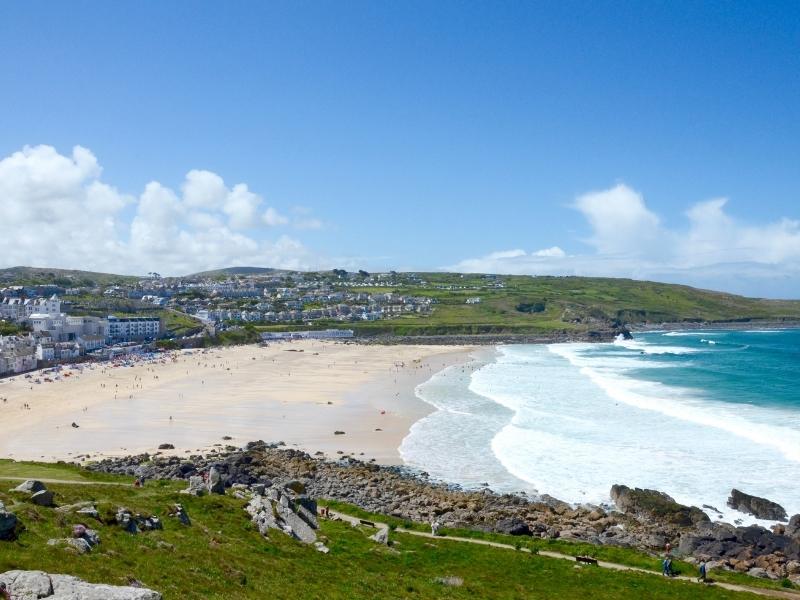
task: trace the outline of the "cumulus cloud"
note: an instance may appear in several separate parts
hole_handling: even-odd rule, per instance
[[[493,252],[481,257],[467,259],[445,268],[459,271],[513,274],[605,276],[668,281],[759,296],[800,296],[800,221],[786,218],[773,223],[753,224],[740,222],[726,211],[728,199],[716,198],[696,203],[685,212],[686,222],[682,228],[666,228],[660,217],[648,208],[642,195],[625,184],[618,184],[608,189],[579,195],[571,206],[584,217],[592,233],[584,241],[593,252],[567,253],[558,246],[529,252],[521,249]]]
[[[0,161],[0,200],[3,217],[0,221],[0,261],[4,266],[21,265],[64,267],[137,274],[153,271],[177,275],[212,268],[235,265],[256,265],[298,269],[318,268],[321,261],[300,242],[285,235],[270,240],[264,237],[265,227],[286,225],[290,221],[271,207],[264,207],[263,199],[242,183],[228,187],[220,176],[210,171],[193,170],[188,173],[178,192],[153,180],[136,196],[123,193],[101,180],[102,170],[97,159],[90,150],[77,146],[68,154],[62,155],[52,146],[25,147]]]
[[[270,206],[264,213],[262,217],[265,224],[269,226],[278,226],[287,224],[289,220],[288,218],[278,213],[279,212]]]

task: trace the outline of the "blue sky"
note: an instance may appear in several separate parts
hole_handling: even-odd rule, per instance
[[[40,263],[55,266],[177,273],[220,265],[220,261],[269,266],[434,269],[447,267],[508,272],[593,274],[663,279],[757,295],[800,296],[800,20],[797,2],[552,2],[548,3],[404,2],[173,2],[10,2],[0,5],[0,194],[10,216],[0,228],[0,265]],[[189,171],[211,171],[222,179],[194,177],[194,184],[215,189],[185,193]],[[29,235],[32,227],[50,234],[47,253]]]

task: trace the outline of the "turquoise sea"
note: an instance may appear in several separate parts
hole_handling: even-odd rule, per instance
[[[800,330],[695,330],[636,333],[633,339],[604,344],[509,345],[478,353],[474,362],[445,370],[417,388],[417,395],[438,410],[415,424],[399,450],[406,463],[441,479],[473,487],[485,485],[499,491],[522,491],[531,495],[548,494],[573,503],[608,503],[611,484],[652,488],[667,492],[680,502],[703,506],[712,518],[751,523],[753,519],[724,506],[732,487],[779,502],[792,514],[800,512],[797,483],[800,478]]]

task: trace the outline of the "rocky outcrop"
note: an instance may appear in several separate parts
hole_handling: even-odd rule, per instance
[[[736,489],[732,489],[729,497],[727,501],[727,505],[732,508],[752,515],[760,519],[787,522],[787,514],[785,509],[780,505],[767,499],[747,494]]]
[[[252,442],[242,449],[186,458],[139,456],[101,461],[90,468],[117,474],[140,474],[152,479],[191,479],[214,467],[234,496],[252,501],[249,510],[257,527],[264,532],[278,528],[278,501],[267,498],[267,503],[254,497],[266,497],[269,490],[275,486],[297,501],[293,514],[313,529],[303,518],[303,504],[313,498],[325,498],[351,503],[367,511],[416,522],[437,522],[443,527],[471,528],[489,532],[501,528],[508,533],[529,531],[534,537],[567,539],[605,545],[635,547],[648,552],[662,552],[667,542],[677,545],[680,539],[687,555],[716,559],[729,568],[763,568],[773,576],[800,577],[800,556],[796,556],[791,531],[800,531],[800,517],[784,526],[785,531],[743,531],[731,526],[728,532],[707,529],[713,526],[704,512],[695,507],[683,506],[667,495],[654,491],[615,486],[612,492],[620,512],[589,506],[574,507],[544,495],[533,498],[520,494],[498,494],[486,488],[467,490],[455,485],[436,482],[402,467],[381,466],[346,457],[334,461],[315,458],[301,451],[283,448],[283,444]],[[313,516],[317,513],[314,505],[306,507]]]
[[[19,525],[18,519],[15,514],[7,510],[2,501],[0,501],[0,540],[6,541],[15,539]]]
[[[135,534],[143,531],[162,530],[163,526],[159,518],[155,516],[146,516],[139,514],[135,514],[127,508],[121,507],[117,511],[115,517],[116,523],[124,530],[130,533]]]
[[[100,543],[100,538],[98,533],[82,524],[77,524],[72,526],[72,536],[68,538],[57,538],[48,540],[48,545],[70,548],[76,551],[80,554],[84,554],[89,552]]]
[[[28,480],[11,490],[12,493],[26,495],[29,501],[36,505],[48,507],[54,506],[54,496],[53,492],[49,491],[43,483],[37,480]]]
[[[623,485],[614,485],[611,489],[610,495],[618,509],[625,513],[634,515],[640,519],[652,522],[687,527],[711,520],[701,509],[678,504],[673,498],[666,494],[658,491],[638,488],[633,489]]]
[[[26,571],[14,570],[0,574],[0,581],[5,583],[11,596],[15,600],[34,600],[50,598],[68,600],[162,600],[161,594],[150,589],[133,587],[113,586],[102,584],[91,584],[73,576],[65,575],[52,575],[39,571]]]
[[[317,540],[316,531],[318,527],[316,502],[295,490],[304,490],[304,486],[290,486],[293,482],[284,485],[274,484],[266,487],[262,484],[251,488],[252,497],[245,510],[246,510],[262,535],[267,536],[270,530],[276,530],[281,531],[307,544],[314,544]]]

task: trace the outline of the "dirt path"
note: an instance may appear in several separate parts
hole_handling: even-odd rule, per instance
[[[671,579],[694,583],[700,585],[711,585],[731,591],[750,593],[768,597],[792,600],[800,600],[800,594],[795,592],[753,587],[721,582],[701,584],[696,578],[685,576],[676,576]],[[416,531],[397,527],[394,532],[443,541],[448,541],[488,546],[497,548],[527,552],[532,552],[526,548],[517,548],[513,545],[479,539],[448,536],[435,536],[431,533]],[[661,573],[637,567],[603,561],[597,561],[597,567],[620,571],[629,571],[664,577]],[[355,525],[364,524],[363,520],[331,509],[329,515]],[[572,561],[576,560],[574,556],[555,552],[542,550],[538,552],[538,556]],[[367,523],[372,523],[377,529],[389,529],[388,524],[371,520]]]
[[[3,476],[0,476],[0,480],[7,481],[22,481],[35,480],[43,483],[77,485],[95,485],[118,486],[130,486],[130,484],[115,482],[103,482],[83,480],[72,480],[56,479],[33,477]]]

